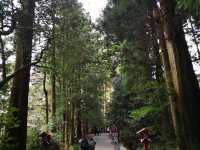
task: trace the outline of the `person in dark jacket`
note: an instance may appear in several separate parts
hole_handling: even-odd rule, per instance
[[[80,145],[80,150],[90,150],[90,146],[86,137],[87,136],[83,136],[79,141]]]
[[[51,135],[46,132],[43,132],[39,135],[40,139],[40,143],[41,141],[40,146],[40,150],[59,150],[59,146],[58,143],[55,142],[51,137]]]
[[[90,138],[88,141],[90,148],[90,150],[95,150],[95,147],[96,143],[93,138]]]

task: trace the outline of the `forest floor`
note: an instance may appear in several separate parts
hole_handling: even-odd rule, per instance
[[[109,138],[108,134],[105,133],[98,136],[95,136],[94,139],[96,141],[96,145],[95,150],[114,150],[114,144],[112,144],[112,140]]]

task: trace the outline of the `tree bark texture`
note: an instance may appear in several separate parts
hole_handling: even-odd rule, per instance
[[[199,118],[196,116],[200,113],[198,109],[200,105],[199,98],[200,100],[199,93],[199,88],[198,84],[193,68],[185,37],[183,30],[181,19],[182,18],[175,13],[175,1],[171,0],[160,0],[161,12],[161,18],[164,37],[167,53],[169,61],[169,68],[170,72],[171,78],[169,82],[170,84],[172,81],[172,86],[174,90],[175,98],[173,98],[171,103],[172,115],[176,135],[178,144],[177,149],[184,150],[196,150],[200,148],[198,142],[200,139],[198,134],[200,129],[198,127],[200,124]]]
[[[16,110],[13,114],[13,115],[19,122],[18,126],[16,126],[12,128],[8,128],[8,134],[11,139],[10,144],[14,146],[15,146],[14,150],[26,150],[27,127],[27,123],[28,101],[29,86],[30,74],[30,67],[27,67],[17,74],[13,79],[13,83],[11,91],[10,102],[10,106],[11,108],[15,108]],[[21,3],[22,9],[21,9],[16,32],[16,57],[15,70],[17,70],[21,67],[31,63],[32,46],[33,30],[34,15],[35,1],[33,0],[22,0]]]
[[[48,126],[49,118],[49,107],[48,96],[48,92],[46,88],[46,72],[44,72],[43,86],[43,89],[45,97],[45,104],[46,118],[46,123]]]
[[[1,66],[2,70],[2,80],[5,80],[6,76],[6,58],[4,46],[4,43],[1,36],[0,37],[0,50],[2,62]]]
[[[56,116],[56,80],[55,73],[52,73],[51,78],[51,88],[52,92],[51,90],[52,105],[52,119],[55,120]]]
[[[174,87],[173,84],[171,73],[170,67],[169,58],[167,51],[164,37],[163,32],[160,32],[159,35],[160,54],[161,56],[162,62],[164,69],[164,75],[166,83],[167,88],[169,93],[169,101],[170,107],[172,118],[173,126],[175,130],[175,133],[176,137],[180,137],[178,138],[183,140],[180,141],[185,141],[183,137],[182,139],[182,134],[181,129],[182,131],[182,126],[181,122],[179,118],[180,118],[178,113],[177,108],[176,96],[173,92]],[[181,142],[182,144],[178,144],[179,146],[177,147],[183,147],[179,145],[182,145],[184,148],[185,142]],[[182,148],[178,148],[176,149],[180,149]],[[161,26],[160,29],[162,28]]]
[[[53,71],[51,75],[51,82],[52,90],[51,94],[52,102],[52,119],[55,120],[56,116],[56,55],[55,40],[56,40],[55,37],[55,19],[54,19],[55,17],[53,13],[52,17],[53,27],[52,36],[53,40],[52,47],[52,59]],[[55,5],[53,4],[52,4],[53,6]]]

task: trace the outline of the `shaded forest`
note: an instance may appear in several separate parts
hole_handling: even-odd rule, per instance
[[[142,146],[136,133],[143,128],[148,128],[152,133],[150,148],[157,150],[200,150],[200,144],[200,108],[200,91],[199,87],[200,77],[200,0],[109,0],[100,18],[94,24],[87,12],[83,8],[82,4],[75,0],[22,0],[18,1],[8,0],[0,0],[0,150],[39,150],[41,145],[39,135],[43,132],[49,133],[62,150],[78,150],[78,140],[83,136],[91,133],[93,128],[116,127],[119,141],[129,150],[140,150]]]

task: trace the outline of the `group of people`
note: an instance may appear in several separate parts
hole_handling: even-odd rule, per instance
[[[88,138],[85,136],[83,136],[79,141],[80,146],[80,150],[95,150],[96,143],[94,139],[92,137]]]
[[[59,144],[54,141],[51,136],[51,135],[46,132],[42,132],[39,136],[40,140],[40,150],[57,150],[61,149],[59,148]],[[88,137],[84,136],[79,140],[80,150],[95,150],[96,143],[94,139],[92,137]]]
[[[97,136],[101,134],[99,133],[109,133],[110,131],[110,127],[104,127],[100,128],[94,127],[92,130],[92,134],[93,133]]]

